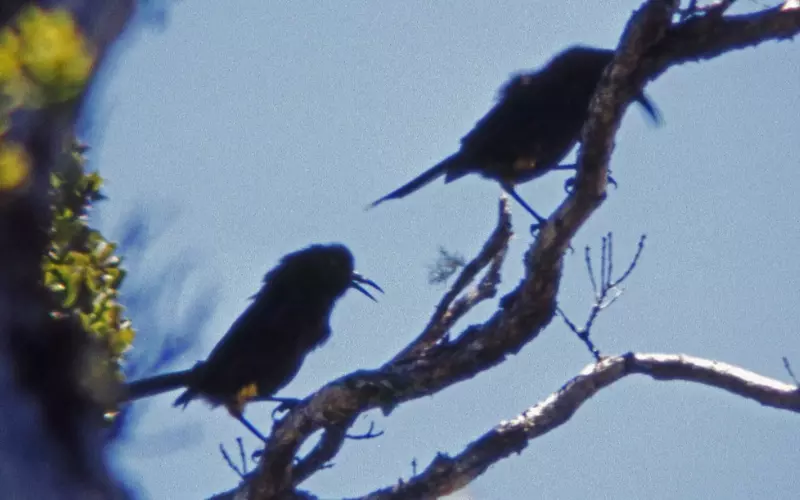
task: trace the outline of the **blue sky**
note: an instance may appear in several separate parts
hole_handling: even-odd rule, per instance
[[[282,394],[304,396],[332,378],[356,369],[377,367],[410,341],[426,322],[443,289],[425,282],[440,245],[469,256],[477,251],[495,224],[498,187],[475,176],[446,186],[438,181],[408,198],[365,212],[363,207],[454,151],[461,136],[489,109],[499,86],[513,71],[535,68],[573,42],[613,47],[636,1],[605,9],[579,1],[417,2],[175,2],[165,31],[144,30],[131,37],[94,99],[101,125],[92,138],[91,162],[109,181],[98,224],[110,237],[120,236],[126,214],[141,209],[167,229],[153,242],[144,266],[129,271],[169,286],[173,277],[156,272],[160,265],[183,255],[198,260],[192,286],[214,288],[220,297],[194,351],[174,367],[187,368],[206,354],[240,312],[266,272],[284,254],[314,242],[342,241],[354,251],[358,268],[388,291],[377,304],[350,293],[335,308],[332,340],[307,360],[301,373]],[[787,356],[800,368],[800,276],[797,180],[800,61],[793,43],[769,43],[706,63],[677,67],[646,89],[665,116],[665,126],[654,129],[639,110],[631,107],[618,136],[611,167],[620,186],[572,242],[579,249],[614,231],[618,270],[633,255],[640,233],[649,235],[645,253],[621,300],[595,323],[594,339],[607,355],[630,351],[685,353],[729,362],[786,380],[780,357]],[[473,499],[543,498],[795,498],[800,447],[797,415],[765,408],[707,387],[635,378],[603,391],[561,428],[531,443],[524,453],[497,464],[468,489]],[[413,458],[424,468],[438,451],[453,453],[503,419],[511,418],[551,393],[591,361],[583,346],[556,320],[541,336],[502,366],[433,397],[403,405],[389,417],[369,415],[386,434],[379,439],[347,443],[334,466],[303,485],[324,498],[360,495],[410,475]],[[223,412],[195,403],[182,412],[171,407],[174,393],[147,402],[142,420],[116,448],[114,458],[143,498],[199,498],[234,487],[238,479],[218,455],[219,442],[233,450],[237,435],[254,451],[259,443]],[[589,311],[591,292],[580,253],[567,257],[559,304],[578,321]],[[538,211],[549,214],[563,198],[563,175],[555,174],[519,190]],[[503,273],[502,293],[518,282],[530,219],[514,204],[517,233]],[[252,406],[247,417],[269,430],[271,406]],[[496,300],[477,308],[457,329],[482,320],[496,307]],[[178,298],[162,306],[165,322],[183,306]],[[164,333],[139,330],[142,345]]]

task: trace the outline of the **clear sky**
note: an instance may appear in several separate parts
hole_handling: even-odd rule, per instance
[[[166,229],[141,265],[130,272],[170,287],[175,277],[158,271],[162,264],[185,255],[197,261],[193,286],[215,288],[219,298],[193,352],[174,366],[185,369],[206,355],[258,288],[263,275],[282,255],[314,242],[342,241],[354,251],[358,269],[381,284],[387,292],[378,305],[349,293],[334,310],[332,340],[308,359],[296,380],[281,394],[302,397],[329,380],[356,369],[379,366],[417,335],[444,289],[426,284],[427,269],[441,245],[470,257],[479,249],[495,223],[498,186],[474,176],[446,186],[439,181],[406,199],[365,212],[364,205],[400,185],[456,149],[459,140],[490,107],[499,86],[514,71],[536,68],[572,42],[613,47],[637,1],[616,3],[501,1],[312,2],[197,1],[174,3],[165,31],[147,30],[133,36],[96,97],[98,121],[90,160],[108,180],[99,225],[111,237],[118,237],[130,210],[142,210]],[[632,106],[618,136],[611,167],[620,186],[573,241],[574,247],[598,246],[604,232],[614,231],[618,270],[633,255],[640,233],[649,235],[645,253],[621,300],[595,324],[594,339],[607,355],[629,351],[684,353],[722,360],[786,380],[781,356],[790,357],[800,369],[800,275],[797,179],[800,62],[796,44],[782,42],[734,53],[712,62],[675,68],[646,89],[665,116],[666,124],[657,130]],[[564,426],[534,442],[522,453],[494,466],[468,489],[473,499],[548,498],[796,498],[800,442],[797,415],[770,409],[703,386],[631,378],[599,394]],[[403,405],[388,418],[371,413],[383,438],[348,442],[332,467],[303,485],[324,498],[360,495],[410,475],[413,458],[424,468],[438,452],[456,453],[486,430],[543,399],[591,361],[587,352],[557,319],[538,339],[500,367],[429,398]],[[182,412],[171,407],[173,393],[145,402],[144,417],[117,447],[114,457],[142,498],[201,498],[231,488],[238,480],[219,456],[219,443],[233,450],[240,435],[252,452],[259,443],[223,412],[195,403]],[[567,258],[559,302],[577,321],[586,316],[592,297],[580,252]],[[563,198],[563,175],[555,175],[519,189],[534,207],[548,215]],[[518,282],[530,219],[514,204],[518,233],[504,269],[501,294]],[[262,429],[269,430],[271,405],[249,407],[247,416]],[[486,318],[497,300],[478,308],[455,331]],[[185,304],[177,298],[159,309],[167,323]],[[139,330],[143,346],[164,332]]]

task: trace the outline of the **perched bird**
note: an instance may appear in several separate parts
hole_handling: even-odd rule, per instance
[[[515,75],[501,88],[496,105],[461,140],[460,149],[411,181],[371,204],[369,209],[387,200],[402,198],[441,176],[445,176],[445,184],[471,173],[477,173],[487,178],[495,180],[540,223],[544,221],[515,191],[514,186],[539,177],[552,170],[559,169],[559,164],[579,140],[582,127],[587,118],[590,101],[606,67],[613,59],[614,51],[575,45],[558,54],[537,72]],[[656,124],[660,121],[660,115],[654,105],[642,92],[635,98]]]
[[[263,286],[250,305],[238,318],[204,361],[189,370],[155,377],[130,384],[127,393],[128,400],[159,393],[185,386],[187,390],[175,400],[174,406],[185,406],[195,398],[202,398],[213,406],[224,405],[230,413],[263,440],[264,438],[243,416],[244,405],[253,398],[269,399],[295,377],[307,355],[326,341],[331,333],[329,322],[334,304],[351,287],[375,300],[363,285],[367,285],[383,293],[377,284],[354,271],[354,260],[350,251],[342,244],[314,245],[284,256],[279,264],[265,275]]]

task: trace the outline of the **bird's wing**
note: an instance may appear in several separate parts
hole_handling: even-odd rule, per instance
[[[253,296],[253,300],[247,308],[241,313],[214,347],[206,360],[206,364],[213,362],[236,362],[237,353],[244,346],[250,346],[254,348],[279,333],[281,324],[285,322],[284,318],[289,310],[289,304],[262,293]]]
[[[204,379],[198,385],[209,387],[213,386],[219,391],[239,390],[247,384],[257,383],[260,395],[270,395],[288,383],[298,371],[306,355],[320,345],[330,335],[329,316],[308,310],[302,298],[294,300],[273,291],[269,293],[260,292],[246,310],[241,314],[214,348],[204,363]]]
[[[462,151],[467,155],[480,159],[489,158],[499,161],[514,161],[517,154],[518,145],[527,143],[526,138],[535,135],[537,127],[546,125],[541,117],[546,117],[547,103],[537,96],[545,94],[545,83],[536,73],[516,75],[503,85],[498,94],[498,101],[487,114],[476,123],[472,130],[461,139]]]

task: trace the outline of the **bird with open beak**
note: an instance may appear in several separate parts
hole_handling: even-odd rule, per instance
[[[269,399],[295,377],[309,353],[323,344],[331,336],[330,317],[335,303],[352,287],[375,301],[374,297],[364,286],[383,292],[377,284],[355,272],[353,255],[343,244],[311,246],[284,256],[278,265],[266,274],[262,288],[252,298],[253,302],[237,319],[214,348],[206,360],[187,371],[159,377],[165,382],[159,386],[158,377],[131,383],[128,387],[127,399],[129,400],[185,386],[187,390],[174,401],[175,406],[185,406],[195,398],[202,398],[213,406],[224,405],[230,413],[260,438],[265,439],[243,416],[244,405],[251,399]]]

